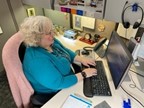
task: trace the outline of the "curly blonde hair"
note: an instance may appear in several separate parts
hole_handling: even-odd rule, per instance
[[[24,43],[28,46],[38,46],[38,44],[40,41],[43,35],[48,33],[53,29],[53,25],[52,21],[48,18],[44,16],[33,16],[25,18],[23,22],[22,22],[20,26],[20,30],[24,35]]]

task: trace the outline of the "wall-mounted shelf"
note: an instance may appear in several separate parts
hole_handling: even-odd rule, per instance
[[[69,13],[74,14],[85,16],[91,17],[94,18],[103,19],[104,15],[105,4],[105,0],[96,0],[96,6],[91,6],[90,3],[88,5],[88,0],[82,0],[87,3],[85,4],[86,3],[81,3],[81,5],[78,1],[77,5],[75,4],[76,5],[72,5],[69,3],[63,5],[59,3],[59,0],[55,0],[54,7],[54,9],[60,11]],[[92,0],[89,0],[90,1]]]
[[[78,0],[80,2],[76,2],[76,4],[75,5],[71,5],[71,3],[69,2],[60,4],[59,1],[61,0],[22,0],[23,4],[31,5],[43,8],[51,9],[56,10],[63,12],[72,13],[70,14],[75,14],[83,16],[86,16],[99,19],[103,19],[104,17],[105,5],[105,1],[107,0]],[[94,1],[94,3],[92,6],[91,3],[93,1]],[[61,1],[65,1],[67,0],[63,0]],[[76,0],[74,0],[76,1],[78,1]]]

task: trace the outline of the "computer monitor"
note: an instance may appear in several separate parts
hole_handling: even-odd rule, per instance
[[[129,51],[127,47],[116,31],[113,31],[111,35],[111,38],[110,38],[106,53],[106,57],[109,68],[116,90],[119,87],[127,74],[131,65],[133,60],[131,59],[133,59],[132,56]]]

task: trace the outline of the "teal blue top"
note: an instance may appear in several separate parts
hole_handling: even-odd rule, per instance
[[[57,92],[57,91],[71,86],[77,83],[77,78],[75,74],[72,71],[70,66],[74,59],[76,55],[75,53],[65,47],[56,39],[55,38],[53,45],[52,44],[53,52],[49,52],[43,48],[41,47],[27,47],[26,50],[24,58],[23,65],[24,73],[26,77],[29,81],[35,91],[41,93],[50,93]]]

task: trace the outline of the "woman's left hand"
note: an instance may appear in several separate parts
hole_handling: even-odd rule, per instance
[[[96,64],[94,59],[90,58],[82,57],[80,62],[84,65],[89,67],[89,65],[91,65],[95,66]]]
[[[88,65],[92,65],[95,66],[96,65],[95,60],[95,59],[84,57],[79,56],[77,55],[74,60],[79,62],[88,67],[90,66]]]

